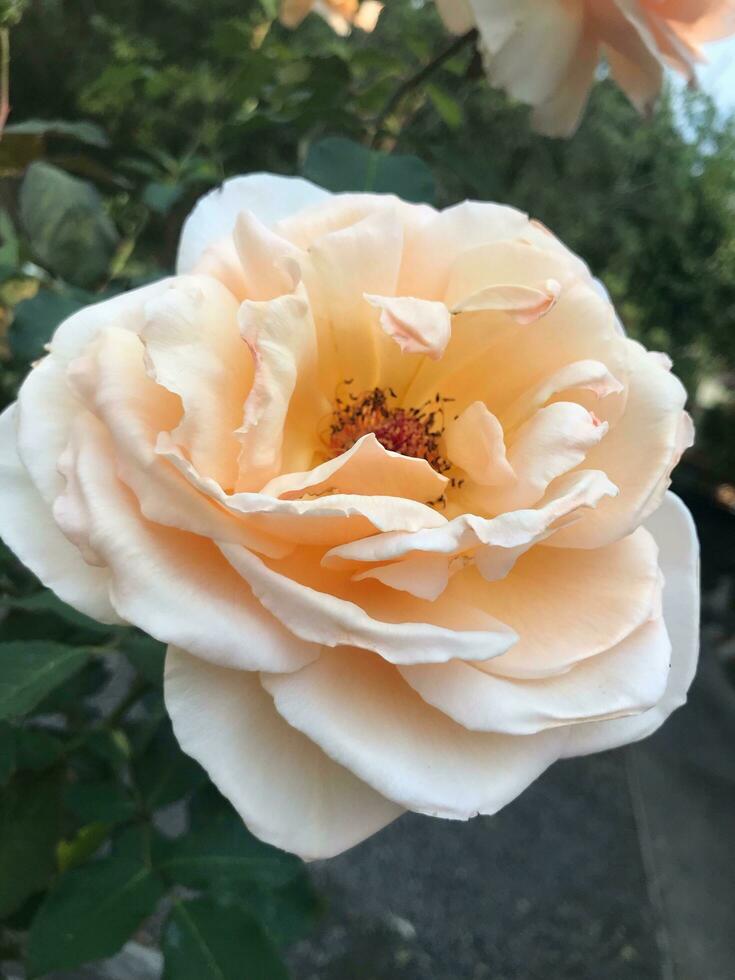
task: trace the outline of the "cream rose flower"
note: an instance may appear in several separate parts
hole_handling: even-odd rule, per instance
[[[735,0],[435,0],[446,27],[458,34],[477,27],[490,81],[514,97],[535,107],[534,124],[539,131],[552,136],[570,135],[578,126],[601,55],[606,59],[614,79],[641,112],[649,110],[661,90],[664,65],[672,67],[693,81],[697,62],[704,60],[699,44],[735,33]]]
[[[384,4],[373,0],[314,0],[282,0],[280,7],[279,18],[284,25],[290,28],[296,28],[312,10],[321,16],[337,34],[344,36],[350,34],[353,25],[367,32],[373,32]]]
[[[330,194],[302,180],[256,174],[230,181],[200,202],[184,227],[176,276],[85,309],[65,321],[0,422],[0,532],[19,557],[66,602],[104,622],[131,622],[169,645],[164,694],[177,736],[260,838],[309,858],[337,855],[407,810],[456,819],[496,813],[558,758],[610,748],[649,735],[685,698],[698,658],[697,543],[690,516],[668,489],[669,474],[691,437],[684,392],[665,360],[625,337],[585,266],[542,227],[514,209],[468,202],[441,212],[386,196]]]

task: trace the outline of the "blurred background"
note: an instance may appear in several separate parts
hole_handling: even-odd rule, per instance
[[[534,135],[526,110],[488,86],[474,44],[451,44],[431,2],[389,0],[374,32],[341,37],[312,14],[293,32],[277,23],[277,0],[33,0],[0,4],[10,55],[10,114],[0,142],[0,409],[14,398],[17,386],[59,322],[79,307],[171,272],[181,225],[196,198],[228,176],[259,170],[303,175],[333,190],[379,190],[443,207],[466,197],[510,203],[534,215],[583,256],[612,295],[628,331],[648,346],[669,353],[690,394],[699,438],[677,472],[675,487],[695,513],[703,548],[704,639],[701,669],[689,703],[652,739],[628,750],[558,764],[499,817],[455,825],[409,815],[343,857],[308,867],[255,841],[173,741],[161,701],[162,649],[136,631],[102,628],[54,600],[5,550],[0,551],[0,632],[3,649],[24,672],[0,681],[0,975],[80,978],[225,980],[591,980],[731,980],[735,973],[735,606],[735,41],[715,46],[699,92],[670,81],[652,117],[642,120],[601,70],[582,126],[568,142]]]

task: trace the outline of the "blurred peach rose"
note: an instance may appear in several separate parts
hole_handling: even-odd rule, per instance
[[[177,736],[260,838],[309,858],[337,855],[407,810],[456,819],[496,813],[557,759],[616,746],[649,735],[684,700],[696,666],[698,638],[697,543],[689,512],[667,489],[671,470],[692,438],[683,389],[664,358],[627,339],[584,264],[542,227],[512,208],[469,202],[441,212],[386,196],[330,194],[302,180],[255,174],[232,180],[200,201],[184,227],[176,276],[85,309],[64,322],[0,422],[0,532],[10,547],[65,601],[104,622],[131,622],[169,645],[164,694]]]
[[[353,25],[367,32],[374,30],[384,4],[373,0],[301,0],[282,0],[280,8],[279,18],[284,25],[290,28],[296,28],[310,12],[319,13],[338,35],[345,36],[349,34]]]
[[[673,68],[694,81],[696,63],[704,60],[700,44],[735,34],[735,0],[436,0],[439,11],[448,29],[458,34],[477,27],[489,80],[515,98],[534,106],[534,128],[550,136],[570,135],[579,123],[601,56],[606,59],[612,76],[640,112],[649,110],[661,90],[664,65]]]

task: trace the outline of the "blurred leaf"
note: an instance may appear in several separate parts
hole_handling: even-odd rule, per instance
[[[165,889],[163,884],[142,861],[124,857],[112,856],[66,872],[45,899],[31,925],[28,943],[28,964],[30,977],[37,977],[53,970],[70,970],[85,962],[110,956],[120,948],[145,918],[152,914]]]
[[[109,682],[110,672],[105,659],[97,657],[88,660],[83,668],[67,679],[64,683],[57,687],[38,704],[36,710],[42,714],[59,712],[82,719],[88,719],[98,714],[98,709],[89,704],[89,699]]]
[[[154,850],[154,863],[170,878],[180,884],[196,888],[207,888],[215,891],[228,885],[243,885],[251,882],[277,888],[297,876],[304,865],[298,858],[260,841],[249,832],[232,806],[214,790],[207,786],[199,793],[189,833],[175,839],[158,838]]]
[[[2,241],[0,248],[0,267],[12,269],[18,266],[20,253],[18,237],[12,221],[8,213],[4,208],[0,208],[0,238]]]
[[[38,775],[18,774],[0,794],[0,918],[20,906],[29,896],[46,885],[55,868],[55,849],[60,830],[61,809],[60,804],[61,777],[58,772],[49,772]]]
[[[324,910],[324,904],[315,889],[304,869],[291,881],[279,888],[273,889],[252,884],[238,890],[237,895],[239,900],[263,926],[274,941],[280,946],[285,946],[307,936],[316,925]]]
[[[262,929],[244,908],[233,905],[225,905],[208,898],[201,898],[188,901],[176,901],[164,927],[162,942],[164,957],[164,969],[163,980],[287,980],[288,974],[274,947]]]
[[[434,106],[444,122],[453,129],[460,127],[463,120],[463,113],[462,108],[458,101],[443,88],[435,84],[428,84],[426,87],[426,92]]]
[[[158,687],[162,686],[164,665],[166,649],[165,645],[145,635],[131,632],[120,642],[122,651],[133,666],[146,680]]]
[[[36,162],[29,167],[20,191],[20,208],[21,218],[35,254],[43,265],[72,283],[82,286],[93,286],[105,275],[118,243],[118,235],[113,224],[104,210],[101,197],[92,184],[74,177],[45,162]]]
[[[31,710],[50,692],[80,670],[89,656],[85,650],[65,646],[50,641],[29,643],[0,643],[0,719],[20,716]]]
[[[42,137],[29,134],[4,135],[0,143],[0,177],[16,177],[22,175],[29,165],[43,154],[44,146]]]
[[[434,200],[435,190],[434,180],[430,170],[418,157],[405,155],[387,154],[367,149],[359,144],[341,137],[329,137],[311,144],[303,168],[303,176],[333,192],[358,191],[395,194],[408,201],[430,203]]]
[[[142,201],[153,211],[162,215],[166,215],[181,198],[185,192],[185,188],[181,185],[171,184],[156,181],[152,181],[145,186]]]
[[[39,136],[43,137],[49,135],[68,137],[101,148],[109,147],[109,140],[103,130],[97,124],[87,121],[72,122],[57,120],[30,119],[19,123],[7,125],[4,130],[4,136],[17,134]]]
[[[161,725],[144,753],[135,763],[135,772],[137,784],[146,805],[151,811],[165,806],[192,793],[208,779],[204,770],[192,759],[182,752],[172,732],[170,721],[166,719]]]
[[[63,602],[50,589],[44,589],[30,596],[9,599],[7,605],[11,608],[33,613],[39,612],[52,613],[70,624],[90,632],[109,633],[115,628],[92,619]]]
[[[65,801],[68,808],[83,821],[90,823],[97,821],[112,824],[127,820],[135,815],[136,807],[125,788],[119,783],[111,779],[105,780],[75,783],[67,787],[65,794]]]
[[[49,768],[60,758],[64,750],[63,744],[59,738],[45,731],[31,728],[19,728],[16,732],[16,742],[15,746],[16,766],[17,770],[26,769],[37,771]]]
[[[57,862],[59,870],[62,874],[84,863],[96,853],[107,838],[110,832],[110,825],[100,822],[94,822],[81,827],[71,841],[61,840],[57,846]]]
[[[16,749],[16,731],[15,727],[6,722],[0,722],[0,788],[7,783],[15,769]]]
[[[10,331],[10,347],[13,357],[20,362],[29,363],[44,355],[44,346],[50,339],[56,328],[62,321],[85,305],[83,301],[71,293],[60,293],[42,289],[34,297],[22,301],[15,307],[13,320]]]

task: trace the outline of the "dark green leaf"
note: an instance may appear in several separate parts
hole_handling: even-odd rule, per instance
[[[237,890],[238,899],[264,927],[274,941],[280,946],[284,946],[303,938],[310,933],[323,913],[324,904],[316,892],[307,873],[302,870],[294,879],[282,887],[274,889],[252,884]]]
[[[60,600],[51,590],[46,589],[29,596],[7,600],[9,607],[13,609],[34,613],[52,613],[72,625],[90,632],[109,633],[115,628],[92,619]],[[38,294],[47,297],[53,294]],[[35,300],[30,300],[25,303],[33,303]],[[34,354],[33,358],[39,355]]]
[[[162,943],[164,958],[164,980],[287,980],[287,972],[274,947],[263,930],[244,908],[234,905],[225,905],[206,898],[187,901],[176,901],[164,928]]]
[[[15,769],[16,763],[16,731],[15,727],[6,722],[0,722],[0,788],[7,783]]]
[[[41,136],[50,135],[68,137],[87,144],[102,148],[109,146],[109,141],[103,130],[94,123],[86,121],[71,122],[59,120],[31,119],[5,126],[4,134],[19,134]]]
[[[62,293],[41,289],[35,296],[19,303],[14,310],[14,316],[10,331],[10,349],[15,360],[25,363],[30,363],[43,355],[45,345],[50,339],[59,324],[69,316],[81,308],[84,304],[79,298],[70,293]]]
[[[63,752],[63,745],[59,738],[43,730],[30,728],[19,728],[16,733],[16,766],[17,770],[28,769],[37,771],[49,768],[59,759]]]
[[[136,761],[135,768],[136,780],[143,799],[148,808],[152,810],[165,806],[192,793],[206,781],[206,775],[200,766],[182,752],[173,734],[170,723],[167,718],[162,724],[143,755]]]
[[[61,779],[59,772],[39,774],[17,774],[0,795],[0,918],[20,906],[29,896],[46,885],[55,868],[55,849],[60,831],[60,801]]]
[[[158,687],[162,687],[165,655],[166,650],[165,645],[145,635],[131,632],[123,637],[120,646],[126,657],[139,673],[148,681]]]
[[[298,875],[303,866],[298,858],[260,841],[249,832],[234,809],[215,791],[206,787],[203,792],[208,801],[205,815],[200,800],[195,811],[197,815],[188,834],[172,840],[161,838],[155,843],[154,862],[170,878],[180,884],[216,890],[227,885],[240,885],[255,883],[276,887],[284,884]]]
[[[163,884],[142,861],[124,857],[112,856],[72,870],[64,874],[42,904],[31,926],[28,945],[29,974],[35,978],[56,969],[72,969],[85,962],[110,956],[120,948],[144,919],[153,912],[165,889]]]
[[[174,184],[168,184],[152,180],[145,188],[143,194],[143,202],[153,211],[162,215],[166,215],[181,198],[185,192],[185,187]]]
[[[105,823],[112,824],[126,820],[135,815],[136,806],[123,785],[113,780],[102,780],[71,784],[65,792],[65,801],[68,808],[84,822],[100,821]]]
[[[416,156],[390,154],[369,150],[357,143],[341,137],[329,137],[311,144],[303,169],[304,176],[318,184],[334,192],[355,191],[367,191],[379,193],[393,193],[407,201],[432,203],[435,195],[434,179],[428,167]]]
[[[110,833],[110,825],[99,822],[94,822],[81,827],[71,840],[63,840],[59,842],[57,849],[57,861],[60,872],[64,873],[79,865],[84,863],[97,852]]]
[[[19,243],[17,235],[11,219],[8,213],[4,208],[0,208],[0,240],[2,244],[0,247],[0,266],[12,270],[19,264]]]
[[[118,243],[118,236],[114,226],[104,210],[100,196],[92,184],[74,177],[45,162],[35,162],[29,167],[21,189],[20,198],[21,217],[35,254],[41,263],[70,282],[83,286],[94,285],[103,277],[107,270]]]
[[[11,642],[0,644],[0,719],[20,716],[31,710],[50,692],[80,670],[86,662],[88,655],[84,649],[78,649],[51,642],[18,643]]]

